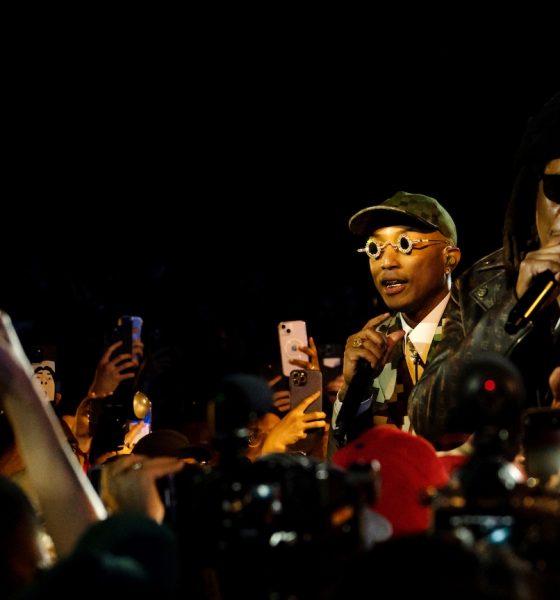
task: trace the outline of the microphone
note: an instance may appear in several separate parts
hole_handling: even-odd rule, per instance
[[[361,433],[360,428],[360,424],[356,421],[359,407],[362,402],[371,396],[373,389],[374,372],[369,363],[365,359],[359,358],[356,368],[356,372],[349,385],[336,422],[336,427],[333,432],[333,434],[339,445],[344,445],[345,443],[354,439]]]
[[[532,280],[528,288],[518,301],[511,311],[504,326],[505,330],[509,334],[515,334],[530,321],[533,321],[536,316],[541,310],[549,297],[558,285],[558,283],[554,278],[554,273],[548,270],[536,275]]]

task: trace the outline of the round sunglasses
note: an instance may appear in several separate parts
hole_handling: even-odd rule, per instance
[[[381,255],[382,251],[389,245],[402,254],[410,254],[415,246],[419,244],[439,244],[443,243],[453,247],[453,244],[448,240],[413,239],[410,238],[407,234],[403,233],[397,239],[396,243],[388,241],[381,243],[374,238],[369,238],[364,247],[357,250],[359,252],[365,252],[369,258],[378,259]]]

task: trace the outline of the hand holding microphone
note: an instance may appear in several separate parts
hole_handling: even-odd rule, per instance
[[[551,295],[559,285],[555,278],[555,274],[548,270],[535,275],[532,280],[528,288],[523,294],[511,311],[505,324],[505,331],[509,334],[515,334],[528,323],[534,320],[544,307]]]

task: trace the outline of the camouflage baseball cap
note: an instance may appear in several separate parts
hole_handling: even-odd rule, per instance
[[[439,231],[456,245],[457,241],[457,233],[455,225],[451,216],[441,205],[438,201],[431,197],[420,194],[415,194],[399,191],[390,198],[378,205],[362,209],[350,218],[349,225],[351,232],[357,235],[369,235],[376,229],[389,226],[404,225],[422,231]]]

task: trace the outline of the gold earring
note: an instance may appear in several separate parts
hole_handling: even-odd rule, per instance
[[[454,265],[456,263],[456,259],[452,256],[448,256],[447,259],[447,264],[450,265]]]

